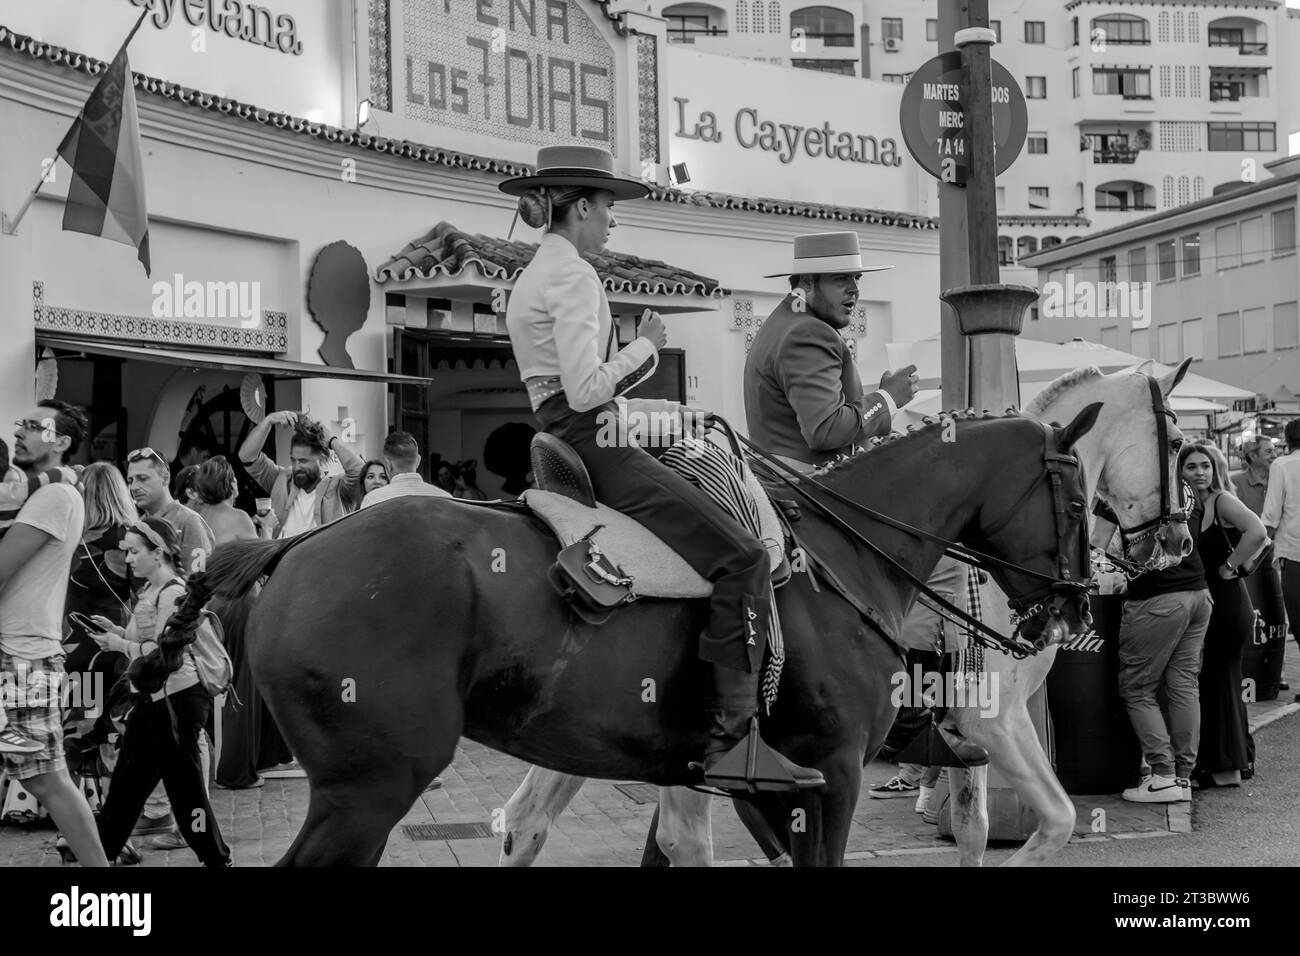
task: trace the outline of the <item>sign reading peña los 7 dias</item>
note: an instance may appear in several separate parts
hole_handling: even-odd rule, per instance
[[[962,98],[963,77],[960,52],[951,51],[932,58],[914,72],[903,92],[900,109],[900,123],[905,144],[916,161],[933,176],[944,182],[965,184],[970,168],[970,151],[965,127],[966,116]],[[1010,73],[999,62],[991,61],[992,85],[991,91],[995,150],[995,175],[1004,172],[1019,155],[1027,135],[1027,107],[1022,91]]]

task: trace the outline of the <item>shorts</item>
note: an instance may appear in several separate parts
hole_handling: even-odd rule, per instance
[[[0,650],[0,669],[7,685],[12,687],[15,681],[22,681],[30,696],[23,703],[38,705],[19,707],[13,693],[4,694],[4,710],[10,726],[15,732],[40,744],[40,751],[25,754],[5,753],[3,767],[9,777],[20,781],[67,769],[64,748],[60,690],[65,680],[63,654],[35,660],[16,658]]]

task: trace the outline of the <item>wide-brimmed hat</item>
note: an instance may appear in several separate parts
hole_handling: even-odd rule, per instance
[[[765,276],[770,278],[794,275],[806,275],[877,272],[892,269],[893,265],[875,266],[864,266],[861,257],[858,233],[850,231],[802,235],[795,238],[793,266],[790,270]]]
[[[616,200],[644,198],[650,191],[648,185],[639,180],[619,177],[614,174],[614,160],[610,152],[596,146],[544,146],[539,151],[534,175],[511,178],[499,184],[500,190],[516,197],[533,188],[555,186],[580,186],[601,189],[613,193]]]

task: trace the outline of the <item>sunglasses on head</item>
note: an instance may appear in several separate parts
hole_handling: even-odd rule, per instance
[[[135,463],[153,458],[166,466],[168,465],[167,461],[155,450],[150,447],[145,447],[129,452],[126,459],[128,464]]]

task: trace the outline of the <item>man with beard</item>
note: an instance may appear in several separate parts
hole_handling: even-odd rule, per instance
[[[749,438],[797,470],[807,472],[875,436],[888,435],[893,414],[917,392],[915,365],[883,374],[878,390],[865,394],[851,353],[840,333],[850,323],[859,298],[858,281],[863,273],[892,267],[863,267],[857,232],[838,232],[796,237],[794,266],[788,275],[791,291],[757,332],[745,363],[744,392]]]
[[[331,522],[354,510],[349,503],[359,498],[355,493],[365,466],[364,461],[334,436],[329,436],[323,425],[298,412],[281,411],[270,414],[251,431],[239,450],[240,457],[253,479],[269,492],[272,500],[272,511],[280,529],[276,537],[290,537]],[[292,427],[289,467],[276,466],[261,450],[271,429],[277,425]],[[330,450],[337,455],[345,471],[345,475],[323,477]]]

